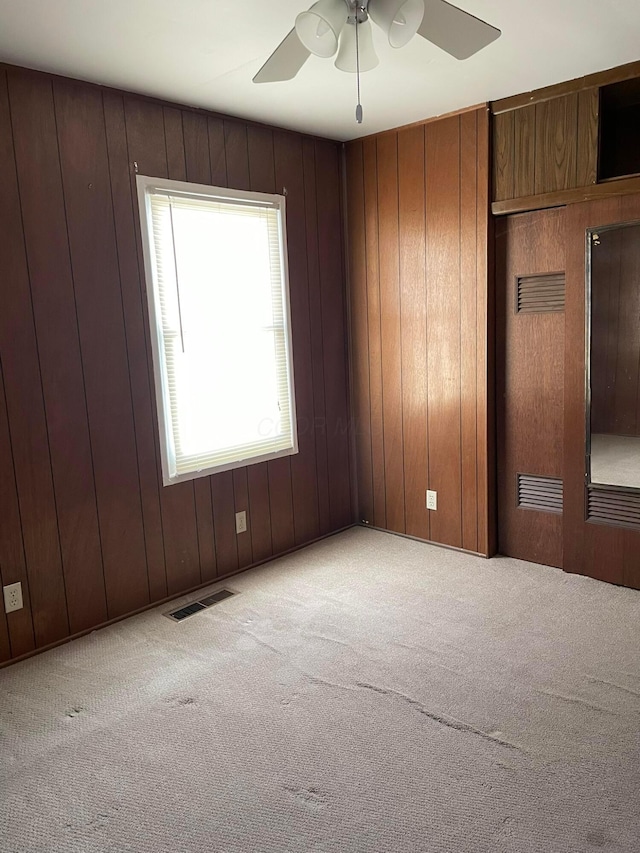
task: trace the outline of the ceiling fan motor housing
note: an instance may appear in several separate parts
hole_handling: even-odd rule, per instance
[[[369,0],[344,0],[349,9],[347,23],[355,25],[355,23],[362,24],[366,22],[369,18],[368,10]]]

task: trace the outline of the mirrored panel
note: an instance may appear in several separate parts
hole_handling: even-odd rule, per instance
[[[589,403],[587,414],[588,472],[592,483],[640,490],[640,221],[598,229],[588,231],[588,265],[590,318],[589,361]]]

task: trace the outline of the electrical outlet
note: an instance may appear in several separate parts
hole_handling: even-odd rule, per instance
[[[247,531],[247,524],[246,511],[242,511],[235,514],[236,524],[236,533],[239,534],[243,533]]]
[[[3,592],[5,608],[5,613],[10,613],[19,610],[23,608],[23,600],[21,582],[17,582],[3,587]]]
[[[437,511],[437,491],[427,490],[426,495],[426,506],[428,510]]]

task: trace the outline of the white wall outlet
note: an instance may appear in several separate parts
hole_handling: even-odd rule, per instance
[[[17,582],[3,587],[3,591],[5,610],[6,614],[19,610],[23,608],[23,600],[21,582]]]
[[[235,514],[236,526],[236,533],[239,534],[243,533],[247,531],[247,524],[246,511],[242,511]]]
[[[428,510],[437,511],[437,491],[427,490],[426,495],[426,506]]]

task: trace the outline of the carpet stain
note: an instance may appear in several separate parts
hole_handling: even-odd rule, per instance
[[[89,830],[95,832],[107,826],[117,815],[121,807],[114,805],[107,810],[96,814],[95,816],[86,820],[82,820],[75,822],[68,821],[65,825],[67,829],[76,830]]]
[[[323,810],[328,804],[328,796],[317,788],[313,787],[305,788],[299,788],[284,785],[284,790],[293,795],[300,804],[314,811]]]
[[[383,688],[364,682],[357,682],[358,687],[372,691],[381,695],[397,699],[409,705],[412,709],[438,723],[454,730],[471,734],[501,745],[509,749],[520,752],[525,752],[521,747],[501,737],[497,733],[488,733],[456,719],[442,716],[428,710],[418,701],[400,692],[387,688]]]
[[[182,707],[197,704],[197,699],[193,697],[189,696],[173,696],[165,698],[165,702],[175,707]]]
[[[75,718],[87,710],[82,706],[78,705],[73,707],[65,712],[65,715],[70,718]]]
[[[587,834],[586,839],[587,843],[592,846],[602,848],[607,844],[607,839],[604,833],[599,831],[595,831]]]

